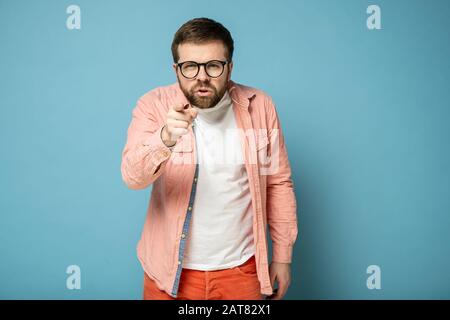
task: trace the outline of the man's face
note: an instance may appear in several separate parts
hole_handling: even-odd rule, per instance
[[[233,65],[227,63],[224,67],[223,73],[217,78],[210,77],[206,72],[204,66],[201,66],[198,75],[192,79],[188,79],[183,76],[176,64],[172,64],[182,91],[190,103],[200,108],[207,108],[214,107],[221,99],[226,92],[228,83],[231,77],[231,73]],[[205,63],[212,60],[227,61],[227,50],[221,41],[211,41],[211,42],[199,44],[191,43],[183,43],[178,46],[179,63],[186,61],[193,61],[199,63]],[[204,88],[208,91],[203,91]]]

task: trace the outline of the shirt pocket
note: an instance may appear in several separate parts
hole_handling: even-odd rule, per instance
[[[267,136],[267,133],[262,133],[257,136],[257,141],[256,145],[257,157],[258,162],[261,166],[267,164],[268,160],[268,154],[269,140]]]
[[[259,136],[257,142],[257,151],[259,152],[261,150],[266,149],[267,151],[267,147],[269,143],[269,139],[268,139],[267,135],[261,135],[263,136]]]
[[[183,164],[193,164],[194,160],[192,155],[193,151],[193,145],[194,141],[187,135],[181,137],[171,151],[172,151],[171,157],[170,159],[173,166],[174,164],[176,169],[176,165]]]
[[[166,167],[165,178],[165,191],[168,198],[174,197],[178,197],[183,187],[183,181],[188,171],[188,167],[190,164],[194,164],[195,160],[193,154],[193,146],[189,139],[182,136],[178,141],[172,149],[170,158]]]
[[[176,144],[173,148],[172,151],[172,152],[177,153],[188,153],[193,151],[193,141],[191,141],[189,140],[191,139],[182,137]]]

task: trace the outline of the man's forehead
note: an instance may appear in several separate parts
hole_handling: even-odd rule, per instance
[[[226,60],[226,49],[224,45],[221,41],[213,41],[205,43],[195,43],[191,42],[183,43],[178,46],[178,53],[181,61],[187,61],[206,62],[210,60]]]

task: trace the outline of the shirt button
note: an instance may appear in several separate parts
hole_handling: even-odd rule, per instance
[[[197,178],[194,178],[195,183],[197,180]]]
[[[183,234],[185,233],[181,234],[181,238],[185,238],[185,234]]]
[[[181,263],[181,261],[178,261],[178,265],[182,264]]]
[[[192,209],[192,207],[189,207],[188,210],[191,211]]]

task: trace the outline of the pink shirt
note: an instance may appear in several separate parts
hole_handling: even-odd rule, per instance
[[[189,231],[189,223],[194,202],[198,175],[198,165],[196,155],[194,128],[180,138],[174,148],[170,149],[161,141],[161,133],[169,107],[175,103],[189,103],[177,83],[153,89],[141,97],[133,111],[126,144],[122,153],[121,173],[124,181],[130,189],[143,189],[153,184],[150,202],[147,211],[147,216],[137,248],[137,254],[144,270],[156,283],[159,288],[176,299],[182,270],[183,256]],[[262,91],[230,81],[228,91],[232,99],[237,127],[243,131],[240,137],[249,183],[252,200],[253,218],[253,230],[258,278],[260,282],[262,295],[270,295],[274,292],[269,279],[268,248],[266,229],[268,224],[272,243],[272,262],[291,263],[293,247],[297,237],[297,208],[287,151],[277,113],[271,98]]]

